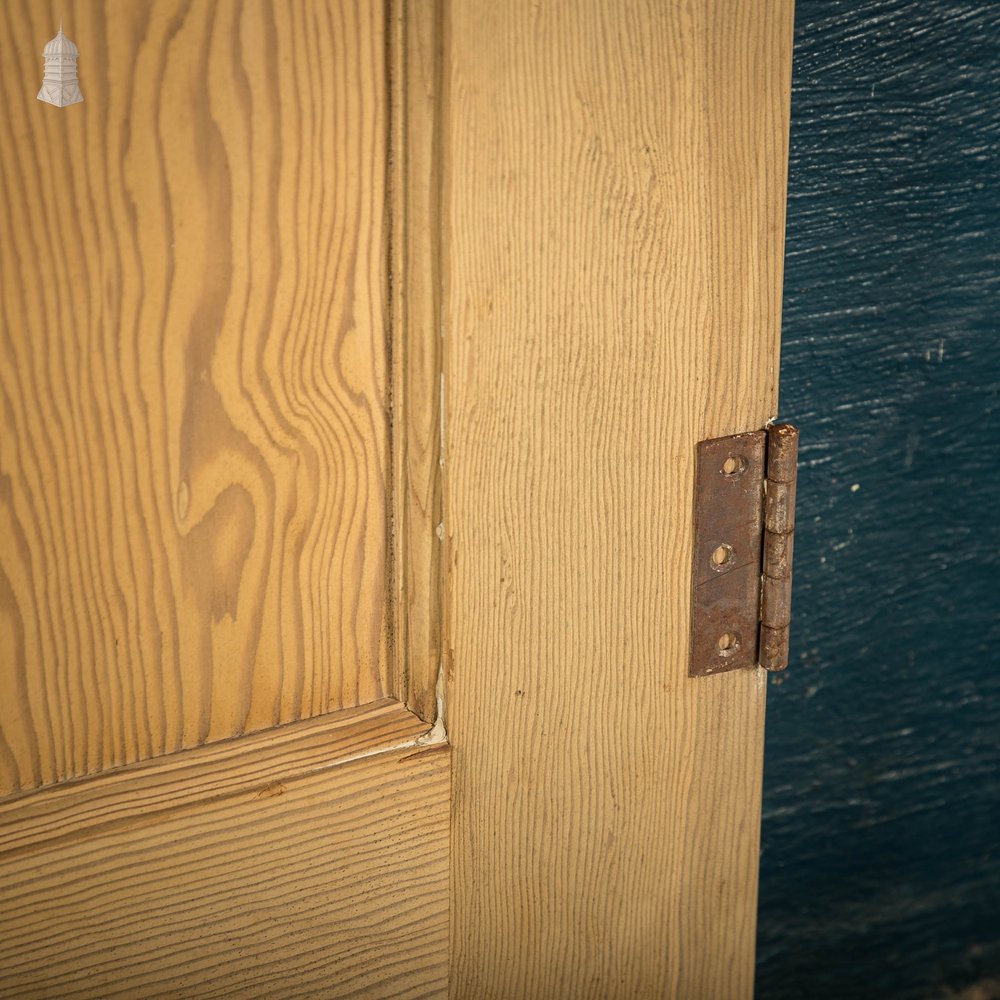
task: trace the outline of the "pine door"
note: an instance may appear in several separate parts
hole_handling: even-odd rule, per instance
[[[791,30],[790,3],[417,0],[0,0],[0,997],[750,997],[752,982],[764,686],[760,671],[687,677],[695,443],[759,426],[775,415]],[[75,70],[83,101],[39,101],[39,87]]]

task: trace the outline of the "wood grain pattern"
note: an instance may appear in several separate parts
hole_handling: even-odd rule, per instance
[[[23,797],[14,815],[5,815],[0,842],[0,997],[207,997],[442,998],[447,994],[449,757],[448,744],[415,748],[411,740],[427,726],[393,701],[286,727],[265,738],[241,738],[227,757],[223,746],[201,748]],[[62,802],[58,830],[51,828],[54,801]]]
[[[302,775],[334,767],[352,757],[413,741],[427,731],[426,723],[406,711],[394,699],[384,699],[371,704],[149,760],[84,779],[10,796],[0,802],[0,851],[6,859],[16,851],[36,849],[46,842],[90,832],[95,828],[126,821],[134,823],[143,818],[208,799],[229,796],[250,784],[263,788],[291,772]]]
[[[760,427],[776,410],[792,3],[665,2],[449,0],[446,54],[444,224],[448,705],[449,734],[454,744],[452,996],[459,998],[748,998],[752,992],[765,685],[759,671],[687,678],[694,455],[697,440]]]
[[[391,286],[393,385],[392,426],[393,456],[393,546],[394,655],[408,707],[427,721],[436,713],[436,686],[441,660],[441,552],[442,490],[440,280],[440,152],[439,148],[441,11],[440,0],[393,0],[390,6],[391,26],[392,175]]]
[[[385,11],[366,0],[167,0],[126,2],[6,0],[0,7],[0,702],[0,793],[44,784],[378,698],[389,693],[386,599],[388,453],[385,204],[387,121]],[[60,16],[77,47],[84,103],[61,110],[36,102],[43,44],[54,34]]]

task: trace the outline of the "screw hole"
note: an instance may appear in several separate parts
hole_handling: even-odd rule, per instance
[[[724,632],[719,637],[717,641],[717,647],[720,654],[724,656],[730,655],[738,649],[739,645],[739,637],[736,633],[730,632]]]
[[[738,475],[745,471],[748,463],[745,457],[738,455],[731,455],[724,460],[722,467],[722,473],[727,476],[733,476]]]
[[[716,547],[711,554],[712,569],[721,570],[731,563],[734,556],[734,550],[729,544],[723,543]]]

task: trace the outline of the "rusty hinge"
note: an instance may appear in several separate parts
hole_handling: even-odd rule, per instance
[[[692,619],[689,676],[701,676],[742,668],[785,669],[788,659],[798,432],[791,424],[770,424],[767,429],[700,442],[698,446],[695,491],[695,539],[692,580]]]

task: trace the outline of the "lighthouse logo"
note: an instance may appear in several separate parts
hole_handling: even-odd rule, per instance
[[[44,78],[37,99],[61,108],[84,100],[78,83],[77,70],[78,49],[75,44],[64,35],[61,19],[58,34],[45,45],[43,53],[44,57]]]

